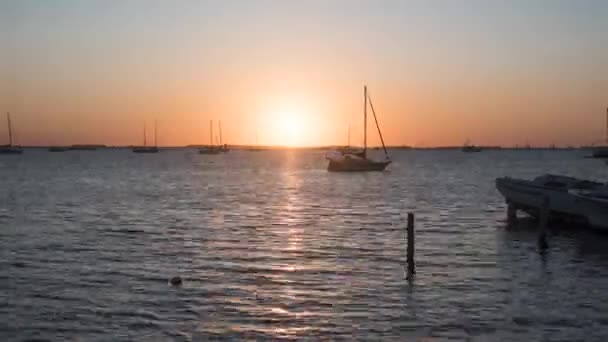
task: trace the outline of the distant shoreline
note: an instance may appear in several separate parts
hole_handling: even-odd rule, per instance
[[[326,150],[346,148],[346,146],[313,146],[301,147],[279,146],[237,145],[227,145],[231,150],[249,150],[253,149],[270,150]],[[38,145],[20,146],[21,148],[36,149],[46,149],[56,147],[60,147],[72,150],[87,150],[110,149],[130,149],[138,146],[135,145],[118,146],[78,144],[80,145]],[[597,148],[597,146],[563,147],[544,147],[540,146],[532,147],[513,147],[491,146],[478,146],[484,150],[585,150]],[[386,146],[387,150],[461,150],[463,146],[439,146],[423,147],[401,146]],[[163,149],[195,149],[209,147],[208,145],[188,145],[184,146],[157,146]],[[382,146],[371,146],[367,149],[374,150],[382,150]],[[363,148],[359,146],[351,146],[350,148],[356,149]]]

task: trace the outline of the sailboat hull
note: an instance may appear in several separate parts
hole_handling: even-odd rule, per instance
[[[133,148],[133,153],[158,153],[159,151],[159,149],[155,147],[141,147],[139,148]]]
[[[19,148],[7,147],[0,147],[0,154],[6,155],[9,154],[14,155],[23,153],[23,150]]]
[[[220,151],[220,149],[213,148],[211,147],[206,147],[208,148],[203,148],[199,149],[198,153],[204,155],[214,155],[219,154],[223,151]]]
[[[387,161],[380,162],[367,159],[351,158],[347,157],[341,160],[330,160],[327,170],[333,172],[361,172],[384,171],[391,162]]]

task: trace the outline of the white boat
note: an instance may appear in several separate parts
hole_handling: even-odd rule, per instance
[[[587,193],[577,193],[573,194],[578,202],[577,205],[585,216],[589,225],[599,229],[608,230],[608,185]]]
[[[550,216],[569,220],[586,223],[595,228],[608,230],[608,185],[602,183],[569,177],[548,174],[529,180],[515,179],[507,177],[496,178],[496,188],[505,198],[508,203],[534,217],[539,215],[541,205],[545,197],[549,199]]]

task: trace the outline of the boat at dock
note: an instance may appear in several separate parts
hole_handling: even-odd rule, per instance
[[[147,146],[146,131],[146,126],[144,122],[143,139],[143,146],[135,147],[132,150],[133,153],[158,153],[159,151],[158,147],[157,146],[157,125],[155,120],[155,137],[154,146]]]
[[[594,228],[608,230],[608,185],[598,182],[580,179],[572,177],[547,174],[531,180],[516,179],[507,177],[496,178],[496,186],[498,190],[505,198],[507,203],[516,209],[524,212],[533,217],[539,217],[543,200],[548,198],[550,216],[568,221],[584,223]]]
[[[326,158],[329,160],[328,171],[335,172],[356,172],[379,171],[383,171],[391,163],[382,135],[374,108],[366,86],[364,86],[364,145],[362,151],[355,151],[335,150],[327,153]],[[367,151],[367,113],[368,103],[372,111],[385,155],[385,160],[381,161],[378,161],[368,158]]]
[[[12,125],[11,120],[10,113],[6,113],[8,130],[9,139],[9,143],[6,145],[0,146],[0,154],[9,154],[14,155],[23,153],[23,151],[21,147],[15,146],[13,144],[13,138]]]

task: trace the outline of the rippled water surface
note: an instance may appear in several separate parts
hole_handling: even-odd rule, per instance
[[[402,340],[608,341],[608,237],[604,234],[567,228],[553,231],[547,255],[538,254],[533,222],[507,228],[505,203],[494,187],[494,177],[506,175],[529,178],[549,172],[608,181],[608,166],[596,160],[583,159],[583,151],[487,151],[471,155],[456,151],[395,151],[389,172],[361,174],[327,173],[323,152],[299,151],[232,152],[224,155],[203,156],[192,150],[167,150],[155,155],[136,155],[127,150],[79,151],[52,154],[42,150],[28,150],[21,156],[0,156],[0,340],[150,341],[265,340]],[[416,213],[416,275],[411,281],[405,279],[405,220],[407,212]],[[171,287],[167,280],[177,274],[185,280],[182,287]]]

